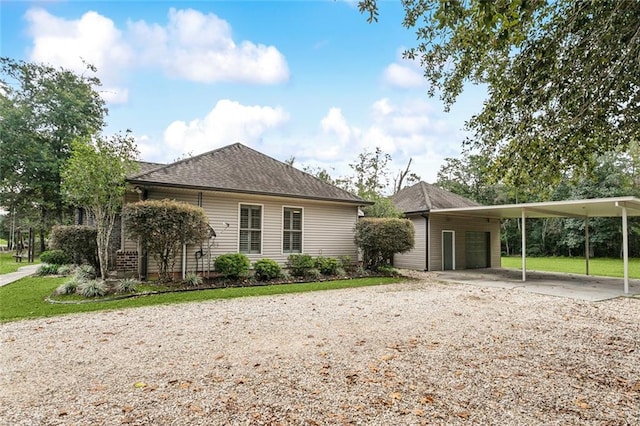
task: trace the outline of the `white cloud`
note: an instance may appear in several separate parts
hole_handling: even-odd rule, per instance
[[[350,175],[352,171],[347,164],[356,160],[358,155],[366,150],[372,152],[378,147],[392,156],[393,161],[388,167],[393,174],[405,167],[410,158],[412,158],[412,170],[428,182],[434,182],[444,158],[457,155],[464,135],[456,126],[443,120],[434,107],[422,100],[410,100],[400,104],[393,103],[387,97],[374,102],[371,106],[370,122],[364,128],[351,125],[340,109],[332,106],[320,122],[320,133],[310,138],[296,148],[296,157],[301,164],[308,164],[329,170],[334,177]]]
[[[402,53],[405,49],[403,48],[399,48],[396,61],[387,66],[383,73],[383,79],[384,83],[392,87],[403,89],[410,89],[424,87],[427,83],[423,76],[423,74],[418,61],[406,59],[402,58]]]
[[[267,132],[281,127],[289,120],[289,114],[280,107],[258,106],[247,106],[231,100],[220,100],[204,118],[198,118],[189,122],[181,121],[173,121],[164,132],[164,141],[168,148],[176,154],[191,153],[195,155],[226,145],[238,142],[248,145],[258,144]]]
[[[87,71],[83,61],[98,68],[98,76],[104,85],[102,96],[108,103],[123,103],[128,101],[128,90],[122,86],[122,81],[128,72],[137,67],[159,67],[172,77],[201,83],[232,82],[255,84],[274,84],[288,81],[290,74],[285,57],[276,47],[245,41],[236,43],[233,39],[231,26],[228,22],[211,13],[207,14],[191,9],[181,10],[169,9],[167,26],[143,21],[129,22],[126,29],[120,30],[111,19],[93,11],[86,12],[78,19],[59,18],[40,8],[31,8],[24,14],[33,43],[30,53],[30,60],[67,68],[81,74]]]
[[[27,11],[25,17],[28,23],[28,30],[33,39],[33,47],[30,53],[30,60],[67,68],[81,74],[86,72],[86,65],[82,62],[96,66],[98,70],[98,75],[104,85],[103,98],[110,103],[122,103],[127,101],[128,91],[120,86],[120,69],[127,66],[133,56],[133,52],[124,40],[121,31],[117,29],[112,20],[92,11],[86,13],[78,20],[68,20],[56,17],[41,8],[32,8]]]
[[[205,15],[193,9],[179,10],[171,8],[168,15],[169,21],[165,27],[155,24],[149,24],[144,21],[130,22],[129,29],[141,52],[141,58],[150,65],[161,65],[170,76],[198,82],[210,83],[217,82],[237,82],[259,84],[273,84],[289,80],[289,70],[285,58],[276,47],[245,41],[237,43],[233,40],[231,28],[228,22],[211,13]]]

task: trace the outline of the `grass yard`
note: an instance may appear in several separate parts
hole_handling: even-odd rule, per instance
[[[26,256],[22,262],[16,262],[13,256],[15,252],[13,251],[8,251],[6,252],[0,252],[0,275],[9,273],[17,271],[19,267],[29,265],[31,264],[26,261]],[[40,263],[37,257],[34,263]]]
[[[130,298],[126,299],[78,304],[52,304],[45,301],[46,297],[51,295],[55,288],[69,278],[66,277],[27,277],[0,288],[0,322],[4,322],[29,318],[48,317],[65,314],[166,304],[254,296],[271,295],[368,286],[388,284],[402,281],[402,278],[384,277],[378,277],[295,284],[287,284],[251,287],[238,287],[170,293]]]
[[[526,262],[526,266],[527,270],[543,271],[567,273],[580,274],[585,274],[585,258],[570,257],[527,257]],[[623,277],[623,259],[602,258],[589,259],[589,275],[598,276]],[[501,263],[503,268],[508,268],[521,269],[522,265],[521,257],[502,257]],[[629,278],[640,278],[640,258],[629,258]]]

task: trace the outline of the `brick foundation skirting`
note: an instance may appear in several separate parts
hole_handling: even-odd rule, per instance
[[[139,259],[137,250],[118,250],[116,254],[116,268],[117,272],[122,273],[130,273],[132,272],[136,274],[138,273],[138,259]]]

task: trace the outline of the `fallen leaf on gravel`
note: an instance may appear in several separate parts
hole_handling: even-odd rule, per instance
[[[368,366],[369,370],[373,373],[377,373],[378,372],[378,368],[373,364],[369,364]]]
[[[101,391],[106,389],[108,388],[104,385],[101,384],[97,385],[96,385],[90,388],[89,387],[89,391],[94,392]]]
[[[638,382],[636,382],[632,388],[632,391],[640,391],[640,381]]]
[[[381,358],[382,361],[387,361],[391,360],[395,358],[395,355],[383,355]]]
[[[191,383],[187,381],[188,382],[184,382],[179,385],[179,388],[182,389],[188,389],[191,385]]]
[[[388,396],[393,400],[400,400],[402,397],[401,393],[399,392],[393,392]]]
[[[127,413],[131,412],[134,408],[131,406],[125,405],[127,406],[122,407],[122,411],[123,413]]]
[[[471,415],[470,414],[468,411],[464,411],[460,412],[454,414],[457,416],[465,419],[467,418]]]
[[[147,384],[143,382],[137,382],[132,385],[136,388],[143,388],[147,386]]]
[[[426,395],[419,401],[423,404],[425,404],[429,403],[429,404],[434,402],[434,397],[431,395]]]
[[[412,413],[417,416],[422,417],[420,416],[424,416],[425,412],[424,410],[415,408],[417,409],[412,410]]]
[[[574,401],[574,402],[577,407],[584,409],[590,409],[591,407],[584,399],[580,398],[579,398]]]
[[[58,412],[58,416],[60,417],[68,415],[67,411],[63,410],[62,410]]]
[[[192,404],[190,405],[189,406],[189,410],[194,411],[192,412],[202,413],[202,407],[201,409],[198,405]]]

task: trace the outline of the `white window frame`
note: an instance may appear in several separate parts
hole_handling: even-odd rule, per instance
[[[238,202],[238,221],[237,244],[237,253],[243,253],[249,256],[252,255],[262,255],[264,249],[263,245],[264,237],[264,220],[265,212],[264,205],[262,204],[247,202]],[[241,227],[241,212],[243,206],[254,207],[259,207],[261,212],[260,219],[260,251],[257,253],[246,252],[242,252],[240,246],[240,235],[243,229]]]
[[[304,226],[304,219],[305,215],[304,208],[299,206],[295,206],[283,205],[281,215],[281,245],[280,243],[281,249],[281,254],[285,255],[294,254],[300,254],[304,253],[304,237],[305,233]],[[300,229],[301,237],[301,248],[300,252],[286,251],[284,249],[284,232],[288,230],[284,230],[284,214],[286,209],[299,209],[301,212],[301,231]]]

